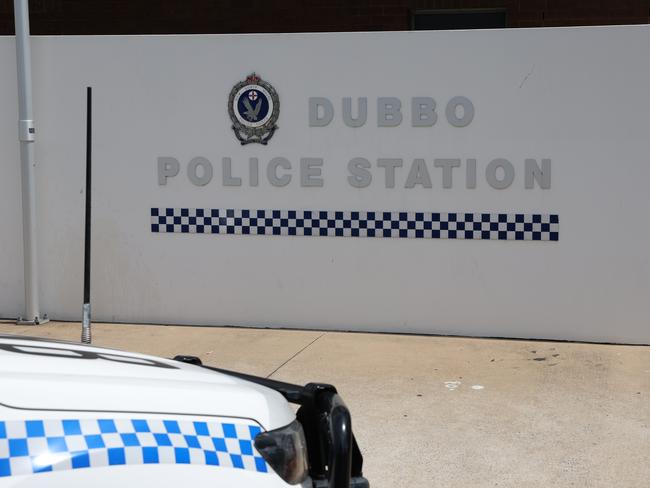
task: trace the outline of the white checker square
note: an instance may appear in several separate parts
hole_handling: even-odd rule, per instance
[[[0,439],[0,458],[8,458],[9,456],[8,441],[7,439]]]
[[[115,425],[119,433],[134,433],[135,429],[132,423],[131,419],[127,419],[119,418],[114,420]]]
[[[84,435],[96,435],[100,434],[100,430],[99,425],[96,419],[79,419],[81,430]]]
[[[194,465],[198,465],[205,464],[205,456],[202,450],[194,448],[190,448],[189,451],[190,460],[190,464]]]
[[[144,463],[142,452],[142,449],[139,447],[125,447],[125,460],[127,465],[139,465]]]
[[[166,446],[162,446],[157,449],[159,461],[160,464],[175,464],[175,451],[173,447]]]
[[[108,460],[108,453],[106,449],[94,449],[89,451],[89,459],[91,467],[101,467],[109,465]]]
[[[56,459],[52,463],[52,467],[53,471],[67,471],[72,469],[72,458],[71,454],[67,453],[57,453]]]
[[[5,425],[6,431],[6,435],[8,439],[21,439],[27,437],[26,428],[25,422],[13,421],[15,422],[6,422]],[[59,426],[60,428],[60,422],[56,421]]]
[[[225,438],[223,437],[225,437],[221,423],[213,422],[209,422],[208,425],[208,430],[211,437]]]
[[[248,425],[240,424],[235,424],[235,428],[237,437],[238,439],[247,440],[251,440],[250,430]]]
[[[173,446],[179,447],[181,446],[185,446],[186,442],[184,436],[181,434],[175,434],[169,433],[167,434]]]
[[[84,436],[80,435],[71,435],[66,437],[65,439],[69,452],[87,450],[87,444]]]
[[[113,433],[103,434],[102,438],[107,449],[108,448],[119,447],[123,447],[124,444],[119,434]]]
[[[222,451],[217,451],[217,456],[219,463],[220,466],[225,467],[233,467],[232,460],[229,454],[230,453],[220,452]]]
[[[32,474],[32,468],[31,461],[29,457],[14,457],[9,459],[10,467],[12,475],[27,474]]]
[[[198,440],[199,444],[200,445],[202,450],[208,451],[212,451],[216,448],[215,447],[212,441],[212,438],[207,436],[198,436]]]
[[[226,438],[225,441],[227,448],[228,452],[232,454],[241,454],[239,441],[240,440],[231,438]]]
[[[246,455],[247,456],[243,456],[243,462],[245,469],[253,471],[257,471],[256,465],[255,462],[254,457]]]
[[[153,433],[145,432],[141,432],[137,434],[137,436],[141,446],[152,447],[158,446],[157,445],[157,443]]]

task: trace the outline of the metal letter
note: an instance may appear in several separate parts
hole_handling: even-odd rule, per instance
[[[189,162],[187,170],[188,177],[193,184],[197,186],[203,186],[207,184],[211,181],[213,174],[213,169],[212,165],[208,159],[201,157],[195,157]],[[198,176],[197,169],[200,165],[203,169],[203,176]]]
[[[351,175],[347,177],[350,185],[356,188],[364,188],[369,186],[372,181],[372,173],[367,169],[371,167],[371,163],[365,158],[357,157],[349,161],[348,166],[348,170]]]
[[[414,97],[412,100],[412,127],[426,127],[433,126],[437,121],[437,114],[435,113],[436,103],[434,99],[429,97]]]
[[[432,188],[432,185],[430,175],[424,159],[414,159],[405,184],[405,188],[414,188],[415,184],[419,184],[423,186],[423,188]]]
[[[401,106],[401,102],[398,98],[390,97],[380,97],[377,101],[377,123],[379,127],[394,127],[399,125],[402,121]]]
[[[460,159],[434,159],[434,167],[439,167],[443,169],[443,188],[452,188],[452,182],[453,184],[452,175],[452,171],[454,167],[459,167],[461,162]]]
[[[300,172],[301,184],[302,187],[323,187],[324,183],[323,179],[321,177],[321,168],[323,165],[323,158],[301,158],[300,163],[301,168]]]
[[[328,125],[333,120],[334,112],[332,103],[327,98],[321,97],[309,97],[309,127],[323,127]],[[323,110],[322,117],[320,114],[320,110],[321,106]]]
[[[403,159],[378,159],[377,166],[385,168],[385,188],[395,188],[395,168],[403,166]]]
[[[446,118],[450,124],[456,127],[465,127],[471,123],[474,117],[474,107],[471,101],[467,98],[463,96],[456,96],[449,101],[446,107]],[[460,106],[463,108],[463,113],[462,117],[458,117],[457,112],[457,107]]]
[[[551,189],[551,160],[546,158],[542,159],[542,160],[542,168],[539,167],[535,159],[525,159],[525,188],[530,189],[534,188],[534,182],[536,181],[541,189]]]
[[[249,163],[250,187],[257,187],[259,184],[259,163],[258,158],[251,157],[249,159]]]
[[[289,184],[291,180],[291,175],[287,174],[280,176],[277,175],[277,168],[281,167],[287,170],[291,170],[291,165],[289,161],[285,158],[281,157],[276,157],[269,162],[267,169],[267,176],[269,181],[272,185],[277,187],[281,187],[285,186]]]
[[[504,189],[509,187],[514,180],[515,172],[513,165],[507,160],[502,158],[498,158],[491,161],[486,168],[486,178],[490,186],[495,189]],[[498,168],[503,168],[503,179],[497,179],[497,173]]]
[[[476,164],[476,159],[467,159],[466,162],[467,167],[466,168],[466,188],[471,189],[475,189],[477,181]]]
[[[352,127],[359,127],[363,126],[366,122],[367,118],[367,97],[362,97],[358,98],[358,115],[356,119],[352,118],[351,98],[346,96],[343,100],[342,113],[344,122],[347,126]]]
[[[231,158],[225,156],[222,160],[222,182],[224,186],[235,186],[237,187],[242,185],[242,181],[241,177],[232,177],[232,163]]]
[[[167,180],[169,177],[173,177],[177,176],[180,170],[180,165],[179,161],[175,158],[171,157],[160,157],[157,159],[158,167],[158,184],[162,186],[167,184]]]

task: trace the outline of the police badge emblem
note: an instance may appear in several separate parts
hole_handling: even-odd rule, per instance
[[[231,90],[228,102],[228,112],[233,124],[232,128],[241,144],[258,143],[266,145],[278,127],[276,123],[279,116],[280,105],[278,95],[272,85],[262,79],[253,72],[245,81],[238,82]]]

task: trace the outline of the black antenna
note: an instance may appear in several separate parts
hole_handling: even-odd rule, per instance
[[[91,344],[91,316],[90,293],[91,250],[91,185],[92,181],[91,172],[91,147],[92,125],[92,88],[87,86],[87,115],[86,146],[86,159],[85,226],[84,253],[84,292],[82,314],[82,329],[81,342],[87,344]]]

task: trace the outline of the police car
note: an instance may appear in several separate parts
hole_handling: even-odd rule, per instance
[[[177,356],[172,360],[71,343],[0,334],[0,487],[118,487],[141,486],[169,487],[188,486],[265,488],[295,486],[314,488],[368,488],[368,482],[362,475],[362,457],[352,433],[350,413],[332,385],[310,384],[303,387],[205,366],[194,356]],[[296,414],[290,403],[299,405]]]

